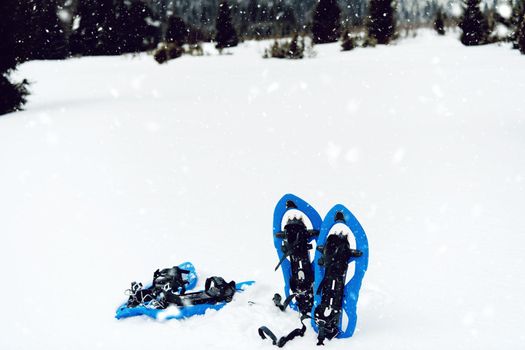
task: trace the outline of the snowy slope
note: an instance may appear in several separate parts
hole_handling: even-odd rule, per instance
[[[233,50],[234,55],[183,58],[159,67],[149,56],[71,59],[65,62],[33,62],[23,65],[18,74],[35,82],[27,111],[0,117],[0,265],[2,312],[0,320],[0,349],[171,349],[189,347],[197,349],[271,349],[270,343],[259,339],[256,330],[262,324],[283,333],[300,325],[294,313],[283,314],[271,305],[273,292],[282,292],[281,274],[272,271],[278,260],[272,246],[271,223],[274,204],[284,193],[292,192],[315,204],[323,215],[338,201],[348,206],[360,220],[370,239],[371,258],[359,305],[358,331],[353,338],[328,343],[330,349],[523,349],[525,342],[525,221],[525,112],[522,101],[525,84],[525,57],[502,46],[463,48],[455,38],[424,34],[394,46],[340,53],[337,45],[317,46],[318,58],[296,62],[260,59],[265,43],[249,43]],[[217,275],[238,281],[254,279],[259,283],[222,310],[181,322],[157,323],[146,319],[114,320],[114,312],[131,280],[149,281],[155,268],[170,266],[191,259],[202,277]],[[286,346],[290,349],[315,348],[315,334],[311,331]]]

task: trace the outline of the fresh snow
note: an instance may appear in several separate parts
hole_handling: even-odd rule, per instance
[[[417,38],[404,40],[395,45],[340,53],[338,44],[317,46],[317,57],[300,61],[265,60],[260,57],[270,42],[249,42],[219,57],[210,46],[206,57],[185,57],[159,66],[149,55],[72,59],[62,62],[32,62],[22,65],[16,76],[32,80],[32,93],[26,111],[0,117],[0,266],[2,307],[0,349],[272,349],[271,342],[260,340],[256,328],[265,324],[281,335],[300,325],[297,315],[290,311],[282,313],[272,305],[272,294],[283,291],[281,273],[272,271],[277,263],[272,238],[272,216],[275,203],[284,193],[295,193],[315,205],[323,216],[336,203],[346,204],[361,221],[370,241],[370,262],[358,307],[358,329],[353,338],[328,342],[326,349],[523,349],[525,342],[525,113],[522,94],[525,88],[525,57],[505,46],[463,47],[454,36],[441,38],[422,31]],[[232,281],[257,280],[256,284],[222,310],[183,321],[156,322],[142,318],[114,320],[115,311],[131,281],[149,282],[156,268],[169,267],[188,260],[194,263],[202,279],[216,274]],[[287,344],[288,349],[315,349],[315,334],[310,328],[304,337]]]

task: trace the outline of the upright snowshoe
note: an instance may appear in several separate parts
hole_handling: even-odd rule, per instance
[[[342,338],[351,337],[354,332],[357,319],[356,308],[361,284],[368,265],[368,243],[366,235],[362,227],[352,213],[342,205],[336,205],[327,215],[321,226],[321,231],[317,241],[317,247],[314,262],[315,275],[314,292],[314,304],[312,310],[312,325],[318,333],[318,345],[322,345],[325,339]],[[345,284],[349,264],[355,262],[355,272],[349,282]],[[353,235],[357,246],[353,250],[348,239],[349,233]]]
[[[275,270],[281,267],[285,283],[284,287],[286,298],[283,303],[280,294],[275,294],[273,300],[275,304],[281,311],[285,311],[288,305],[292,308],[300,312],[302,327],[293,330],[289,334],[278,339],[268,327],[262,326],[258,331],[262,339],[270,338],[275,346],[282,347],[297,336],[303,336],[306,330],[304,319],[309,318],[313,302],[313,293],[314,271],[309,251],[313,248],[312,242],[318,236],[321,223],[321,217],[314,208],[301,199],[288,193],[280,200],[275,208],[273,226],[274,244],[278,254],[279,262]],[[309,220],[313,228],[308,229],[307,225]]]
[[[283,309],[289,304],[294,309],[305,315],[309,315],[313,304],[313,293],[314,271],[310,257],[310,251],[313,247],[311,242],[317,238],[321,224],[321,217],[313,207],[301,199],[291,194],[287,194],[276,205],[273,224],[274,243],[279,259],[279,263],[275,269],[281,268],[284,277],[286,301],[284,305],[280,303],[282,299],[277,293],[274,298],[274,302]],[[312,228],[308,230],[306,219],[311,223]]]

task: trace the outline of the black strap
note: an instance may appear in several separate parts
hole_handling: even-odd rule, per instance
[[[277,338],[273,332],[267,327],[265,326],[263,326],[258,329],[258,332],[260,336],[263,340],[267,338],[268,336],[272,341],[273,345],[276,345],[276,347],[278,343]]]
[[[301,320],[302,328],[297,328],[292,331],[287,335],[282,337],[278,340],[274,333],[267,327],[263,326],[258,329],[258,333],[263,340],[268,337],[272,340],[272,344],[280,348],[284,347],[287,342],[292,340],[298,336],[303,337],[306,331],[306,327],[303,320],[310,317],[307,315],[303,315],[300,320]]]
[[[290,255],[291,252],[287,252],[285,253],[284,253],[282,257],[279,261],[277,265],[274,270],[275,271],[277,271],[286,258]]]
[[[228,303],[228,302],[232,301],[233,297],[236,292],[236,286],[235,281],[227,282],[221,277],[209,277],[205,283],[205,290],[197,292],[182,294],[178,295],[178,294],[171,293],[167,295],[167,303],[179,306],[197,305],[206,304]]]
[[[285,299],[284,303],[281,303],[282,299],[281,295],[277,293],[276,293],[272,299],[276,307],[278,307],[281,311],[285,311],[285,310],[289,305],[293,299],[298,295],[295,294],[291,294]]]
[[[324,345],[324,340],[326,339],[330,340],[334,338],[339,332],[337,325],[337,319],[336,319],[338,315],[334,315],[327,321],[318,319],[316,322],[318,326],[318,341],[317,345]]]

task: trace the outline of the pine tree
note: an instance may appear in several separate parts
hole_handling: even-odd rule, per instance
[[[392,0],[370,0],[367,28],[368,26],[368,36],[378,44],[389,44],[394,39],[396,28],[395,12]]]
[[[295,34],[299,30],[297,20],[294,10],[291,6],[283,5],[277,6],[277,11],[278,15],[277,15],[274,23],[279,27],[279,34],[284,37],[284,36],[288,36],[291,34]]]
[[[509,35],[509,40],[515,43],[515,46],[519,46],[517,44],[518,32],[523,16],[525,16],[525,0],[520,0],[522,1],[517,1],[513,7],[511,17],[507,26],[511,28],[511,32]]]
[[[211,19],[209,14],[210,12],[209,8],[207,6],[203,6],[202,9],[200,19],[200,24],[205,27],[209,27],[211,22]]]
[[[158,27],[148,24],[153,22],[153,15],[151,10],[143,1],[134,1],[129,8],[129,15],[128,20],[125,25],[128,33],[128,42],[129,52],[139,52],[155,48],[159,40],[159,36],[160,32]]]
[[[17,62],[16,53],[16,29],[15,22],[18,0],[2,0],[0,3],[0,115],[12,112],[21,109],[22,105],[26,102],[26,97],[28,92],[26,87],[27,83],[25,80],[21,83],[12,83],[9,78],[9,74],[16,69]]]
[[[217,18],[216,23],[216,33],[215,38],[216,44],[216,48],[220,50],[230,47],[234,47],[238,45],[238,37],[235,29],[232,23],[231,11],[227,1],[222,1],[219,5]]]
[[[336,42],[340,36],[340,22],[341,10],[338,5],[336,0],[320,0],[314,11],[312,27],[313,42],[317,44]]]
[[[444,35],[445,33],[445,27],[443,11],[440,8],[437,12],[436,17],[434,21],[434,28],[439,35]]]
[[[56,0],[43,0],[33,7],[34,14],[32,23],[33,31],[32,39],[29,44],[32,48],[31,59],[63,59],[67,57],[69,52],[68,44],[62,23],[57,14],[59,9]]]
[[[246,11],[247,13],[248,19],[252,24],[257,22],[258,18],[259,11],[259,7],[258,0],[249,0]]]
[[[25,25],[27,23],[32,23],[34,18],[33,9],[36,6],[33,0],[27,0],[25,1],[20,1],[17,6],[15,17],[16,19],[16,23],[24,23],[21,25],[16,26],[15,39],[17,63],[22,63],[31,60],[33,57],[32,50],[34,43],[35,30],[33,26]]]
[[[524,15],[521,20],[521,21],[517,34],[517,41],[519,49],[522,54],[525,54],[525,15]]]
[[[342,44],[341,42],[342,51],[349,51],[353,50],[356,46],[356,43],[354,38],[348,30],[345,30],[345,31],[342,36]]]
[[[177,16],[173,16],[169,18],[168,28],[165,37],[166,42],[171,43],[176,43],[180,45],[187,43],[188,35],[188,28],[185,23],[183,19]]]
[[[460,27],[463,31],[461,38],[461,42],[467,46],[486,44],[489,33],[489,28],[487,20],[484,16],[480,9],[480,0],[467,0],[466,4],[466,8],[460,23]]]
[[[129,29],[128,24],[130,20],[130,5],[129,1],[123,0],[116,0],[114,7],[114,27],[112,31],[112,40],[111,40],[114,53],[118,55],[125,53],[132,52],[129,41]]]
[[[115,11],[113,0],[83,0],[78,3],[77,14],[80,22],[78,27],[71,36],[71,50],[73,54],[86,55],[105,55],[116,54],[115,34],[114,32],[116,24]]]
[[[287,52],[287,58],[292,59],[302,59],[304,56],[305,45],[304,44],[304,39],[303,37],[303,41],[299,42],[299,38],[297,34],[294,34],[289,45]]]

